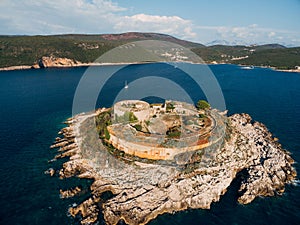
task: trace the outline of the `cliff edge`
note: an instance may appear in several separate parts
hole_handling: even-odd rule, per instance
[[[72,59],[64,58],[56,58],[58,57],[51,56],[49,57],[45,56],[38,60],[38,63],[33,65],[32,68],[40,68],[57,67],[71,67],[76,66],[83,63],[80,62]]]

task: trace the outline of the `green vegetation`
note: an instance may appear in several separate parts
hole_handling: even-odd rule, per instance
[[[134,124],[134,128],[138,131],[141,131],[142,130],[142,126],[140,124],[136,124],[135,126]]]
[[[115,121],[118,123],[130,123],[137,122],[138,120],[136,116],[135,116],[133,112],[126,111],[122,116],[119,116],[115,114]]]
[[[110,135],[107,129],[107,127],[105,127],[104,132],[104,136],[106,140],[109,140],[110,139]]]
[[[96,39],[93,38],[84,40],[78,39],[72,39],[68,36],[0,36],[0,67],[3,67],[19,65],[32,65],[38,62],[39,59],[44,56],[64,57],[76,60],[82,62],[92,62],[104,53],[113,48],[123,43],[121,42],[112,42],[104,40],[100,38]]]
[[[130,42],[142,40],[161,40],[173,42],[189,48],[194,48],[202,46],[201,44],[186,41],[177,39],[168,35],[151,33],[126,33],[124,34],[92,35],[75,34],[63,35],[41,36],[0,36],[0,68],[3,67],[23,65],[32,65],[38,62],[39,59],[44,56],[64,57],[85,63],[94,62],[95,60],[106,52],[116,47]]]
[[[207,118],[207,115],[203,114],[198,114],[199,118],[203,119]]]
[[[176,108],[174,107],[173,103],[169,102],[170,103],[167,103],[166,107],[166,111],[169,112],[170,112]]]
[[[279,69],[295,69],[295,66],[299,66],[300,64],[300,47],[296,47],[298,48],[275,49],[265,50],[255,52],[248,58],[239,61],[239,63],[243,64],[261,66],[266,66],[275,67]]]
[[[210,105],[207,101],[203,100],[199,100],[197,103],[196,107],[197,107],[198,109],[205,110],[210,108]]]
[[[101,112],[98,116],[95,117],[96,127],[100,138],[103,139],[109,140],[110,138],[109,131],[108,133],[107,126],[108,126],[112,124],[111,121],[111,111]]]
[[[209,63],[213,62],[222,63],[241,64],[246,65],[260,66],[275,67],[279,69],[294,69],[295,67],[300,65],[300,47],[289,48],[276,44],[268,44],[270,45],[252,46],[227,46],[219,45],[207,47],[194,48],[193,51],[202,58],[205,62]]]
[[[79,34],[73,35],[34,36],[0,36],[0,67],[16,66],[21,65],[32,65],[38,62],[41,57],[46,56],[52,56],[72,59],[84,63],[94,62],[95,60],[106,52],[120,45],[130,42],[141,40],[156,40],[169,41],[183,46],[189,48],[199,56],[207,63],[215,62],[220,63],[224,63],[241,64],[259,66],[269,66],[284,69],[293,69],[300,64],[300,47],[289,48],[276,44],[256,46],[228,46],[218,45],[206,47],[200,44],[177,39],[169,35],[150,33],[124,33],[126,34],[90,35],[83,35]]]
[[[135,116],[133,112],[125,112],[124,115],[124,117],[129,118],[127,119],[131,122],[134,122],[138,120],[136,116]]]
[[[169,129],[166,134],[167,134],[167,137],[170,138],[180,138],[181,134],[180,127],[172,127],[174,128],[169,128]]]

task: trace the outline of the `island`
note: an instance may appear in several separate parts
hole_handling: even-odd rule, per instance
[[[253,201],[257,196],[268,196],[281,195],[285,189],[285,185],[295,180],[297,171],[293,168],[294,161],[288,151],[284,150],[275,138],[262,123],[253,121],[249,115],[244,113],[228,116],[223,112],[210,108],[209,104],[203,100],[199,101],[196,108],[193,104],[171,100],[167,100],[163,103],[150,104],[140,100],[125,100],[116,103],[110,108],[101,108],[92,112],[82,113],[70,118],[66,122],[67,126],[62,129],[51,148],[59,148],[54,160],[67,157],[61,168],[51,168],[46,172],[53,176],[58,176],[63,179],[76,176],[93,180],[90,189],[91,196],[80,204],[71,206],[68,213],[74,217],[79,216],[81,224],[92,224],[97,222],[99,214],[103,213],[105,222],[110,225],[115,225],[122,221],[131,225],[146,224],[159,215],[166,213],[172,213],[188,209],[209,209],[213,202],[218,202],[225,193],[232,182],[239,174],[243,174],[240,185],[238,203],[247,204]],[[67,198],[75,196],[82,191],[79,186],[68,190],[60,190],[61,198]]]

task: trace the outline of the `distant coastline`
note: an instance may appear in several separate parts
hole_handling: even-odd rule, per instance
[[[125,62],[122,62],[118,63],[80,63],[72,65],[58,65],[43,67],[46,68],[70,68],[81,67],[98,66],[103,66],[120,65],[124,65],[129,64]],[[27,65],[22,65],[18,66],[12,66],[0,68],[0,71],[6,71],[23,70],[30,70],[30,69],[34,70],[39,69],[43,69],[42,67],[38,67]],[[141,62],[133,62],[135,63],[130,63],[131,64],[138,64],[143,63]],[[146,62],[142,62],[144,63],[146,63]]]
[[[37,69],[41,69],[40,67],[36,68],[34,66],[26,65],[21,65],[19,66],[12,66],[0,68],[0,71],[7,71],[22,70],[26,70],[33,69],[33,70]],[[81,64],[71,65],[54,66],[50,66],[46,68],[70,68],[75,67],[92,66],[97,65],[99,64],[89,63],[79,63]]]
[[[97,63],[93,62],[87,63],[77,62],[76,64],[68,65],[62,65],[64,64],[56,65],[52,65],[44,67],[39,67],[36,65],[20,65],[4,67],[0,68],[0,72],[3,71],[7,71],[24,70],[28,70],[33,69],[31,70],[46,68],[70,68],[81,67],[98,66],[102,66],[121,65],[125,65],[130,63],[126,62],[114,63]],[[268,68],[276,71],[285,72],[293,72],[300,73],[300,69],[280,69],[275,67],[267,66],[256,66],[254,67],[264,68]],[[237,64],[219,62],[221,63],[213,62],[215,63],[207,63],[207,65],[217,65],[228,64],[235,65]],[[136,64],[146,63],[148,62],[131,62],[130,64]],[[253,66],[251,65],[246,65],[242,64],[244,65],[237,65],[242,67]]]
[[[248,46],[240,45],[233,46],[221,45],[206,46],[201,44],[178,39],[169,35],[153,33],[128,32],[120,34],[106,34],[90,35],[82,34],[39,36],[0,36],[1,48],[0,71],[18,70],[23,69],[57,67],[68,67],[89,66],[96,65],[92,62],[98,57],[117,47],[137,41],[162,41],[181,46],[195,54],[208,64],[230,64],[272,68],[279,71],[292,72],[299,72],[300,60],[300,47],[288,47],[274,43],[269,44]],[[159,54],[166,54],[170,56],[171,52],[163,52]],[[135,57],[132,61],[139,61],[140,57]],[[123,62],[128,60],[119,60]],[[176,58],[178,56],[172,55]]]
[[[276,68],[273,70],[284,72],[293,72],[300,73],[300,69],[292,69],[288,70],[276,69]]]

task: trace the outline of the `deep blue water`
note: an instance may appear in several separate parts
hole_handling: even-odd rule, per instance
[[[67,210],[70,205],[87,197],[88,193],[78,198],[63,200],[59,198],[59,189],[73,186],[75,184],[87,185],[88,181],[75,179],[61,180],[44,175],[44,171],[51,166],[58,168],[62,161],[49,165],[47,161],[55,156],[55,150],[48,149],[59,131],[63,126],[62,122],[72,115],[72,106],[73,98],[78,82],[87,69],[81,68],[32,70],[0,72],[0,154],[0,206],[0,224],[66,224],[79,224],[67,215]],[[253,119],[264,123],[279,140],[283,147],[289,150],[296,161],[300,163],[300,113],[300,73],[279,72],[268,69],[256,68],[252,70],[242,70],[239,66],[229,65],[215,65],[210,67],[219,82],[223,92],[229,114],[245,112],[249,113]],[[288,185],[283,197],[259,198],[249,205],[240,205],[236,203],[238,181],[234,181],[226,194],[222,197],[220,202],[213,204],[211,210],[190,210],[170,215],[163,215],[149,223],[158,225],[191,224],[255,224],[259,225],[268,224],[300,224],[300,186]],[[131,65],[112,78],[103,89],[98,100],[98,106],[110,106],[117,91],[124,86],[124,80],[131,81],[140,77],[161,73],[167,78],[174,79],[178,83],[188,89],[194,100],[203,97],[203,93],[199,91],[190,79],[177,69],[171,69],[164,64]],[[295,164],[296,168],[299,174],[299,164]]]

